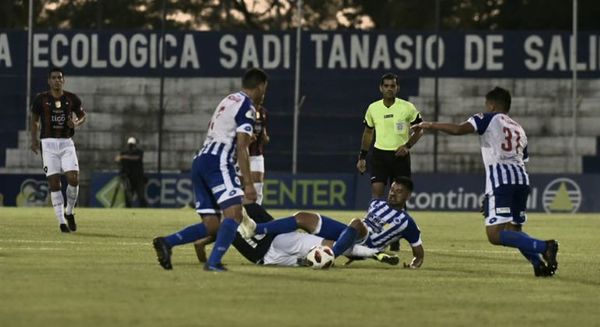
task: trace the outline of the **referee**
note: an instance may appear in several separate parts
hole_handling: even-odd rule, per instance
[[[366,112],[363,122],[365,126],[362,137],[360,153],[357,164],[357,169],[362,175],[366,170],[366,159],[368,151],[372,143],[375,131],[375,142],[372,156],[371,173],[372,198],[383,198],[386,185],[398,177],[411,177],[411,166],[409,150],[414,146],[423,134],[422,130],[414,130],[410,135],[410,126],[422,122],[420,114],[412,103],[395,97],[399,90],[398,76],[391,73],[386,73],[381,78],[379,89],[384,98],[370,104]],[[391,250],[399,251],[399,243],[391,244]]]

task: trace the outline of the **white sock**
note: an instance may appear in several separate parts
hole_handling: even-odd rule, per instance
[[[61,224],[66,224],[66,222],[64,216],[64,200],[61,191],[54,191],[56,192],[51,192],[51,200],[55,213],[57,219],[60,225]]]
[[[71,215],[73,212],[73,210],[78,198],[78,194],[79,186],[74,186],[68,185],[66,191],[67,204],[65,212],[67,215]]]
[[[262,204],[263,196],[263,189],[264,183],[253,183],[257,193],[257,199],[256,203],[260,205]]]
[[[344,255],[359,257],[368,258],[374,255],[380,251],[378,249],[374,249],[361,245],[354,245],[353,247],[349,249],[344,252]]]

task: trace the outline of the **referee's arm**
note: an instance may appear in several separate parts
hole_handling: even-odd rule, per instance
[[[366,171],[366,156],[371,145],[373,140],[373,133],[374,129],[368,125],[366,121],[364,123],[365,127],[362,136],[361,145],[358,162],[357,163],[357,167],[358,171],[362,174]]]
[[[424,132],[422,129],[418,128],[413,128],[415,129],[411,129],[412,134],[411,134],[409,139],[407,142],[407,146],[409,149],[417,143],[422,136],[423,136]],[[411,122],[411,126],[414,126],[424,121],[422,119],[420,115],[421,114],[417,115],[416,119]]]

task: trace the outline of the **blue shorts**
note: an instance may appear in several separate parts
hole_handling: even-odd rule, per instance
[[[241,187],[240,180],[236,173],[234,163],[225,160],[221,160],[222,156],[209,154],[197,155],[193,160],[191,178],[196,200],[195,206],[196,210],[199,214],[220,214],[221,210],[237,204],[241,204],[244,193]]]
[[[530,187],[527,185],[502,185],[499,187],[494,189],[492,194],[486,195],[483,205],[483,212],[486,225],[495,225],[510,222],[514,224],[523,224],[527,221],[526,209],[527,201],[530,191]]]

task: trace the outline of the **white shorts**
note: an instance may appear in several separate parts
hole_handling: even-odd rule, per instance
[[[250,169],[251,172],[259,172],[264,173],[265,169],[264,168],[264,158],[263,154],[258,156],[251,156],[249,157]]]
[[[302,259],[305,258],[311,248],[322,243],[323,238],[310,234],[299,232],[291,232],[288,233],[277,235],[274,239],[268,251],[263,258],[263,262],[265,265],[298,266],[298,259]]]
[[[45,138],[41,140],[42,157],[44,173],[48,176],[70,171],[79,171],[78,165],[78,161],[74,144],[71,138]]]

